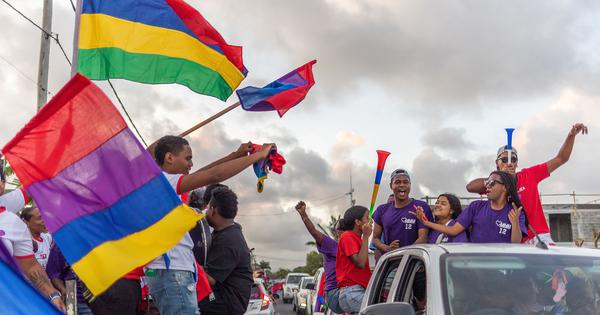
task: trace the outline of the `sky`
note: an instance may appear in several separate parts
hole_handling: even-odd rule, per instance
[[[304,244],[311,239],[293,207],[300,199],[307,202],[312,220],[326,224],[330,215],[341,215],[349,206],[350,175],[357,204],[369,206],[379,148],[390,152],[377,202],[382,203],[390,192],[388,174],[396,168],[408,169],[412,178],[411,197],[420,198],[446,192],[468,197],[465,186],[469,179],[486,176],[493,170],[496,149],[507,142],[504,128],[515,128],[514,145],[519,151],[519,167],[529,167],[555,157],[573,123],[581,122],[589,126],[589,135],[578,136],[570,161],[539,185],[541,194],[600,193],[598,176],[600,111],[600,3],[594,1],[378,1],[331,0],[279,1],[188,0],[221,34],[229,44],[244,46],[244,62],[250,73],[240,86],[262,86],[314,58],[319,62],[313,67],[316,83],[304,101],[281,118],[274,112],[246,112],[238,108],[189,136],[196,169],[235,150],[241,142],[274,142],[287,161],[283,174],[269,174],[263,194],[256,193],[256,178],[251,168],[224,183],[235,189],[240,201],[238,218],[249,245],[260,259],[270,261],[272,268],[303,266],[305,254],[315,248]],[[6,144],[35,113],[40,31],[1,2],[0,71],[2,103],[0,107],[0,143]],[[147,143],[167,134],[177,134],[238,100],[233,95],[226,103],[177,85],[147,85],[121,80],[112,81],[128,111]],[[54,0],[53,30],[72,59],[74,16],[69,0]],[[49,99],[68,81],[71,70],[57,44],[51,43]],[[42,1],[12,1],[13,5],[41,25]],[[543,202],[564,202],[572,200],[565,197],[543,197]],[[97,83],[117,105],[105,81]],[[579,197],[577,202],[594,202],[598,197]]]

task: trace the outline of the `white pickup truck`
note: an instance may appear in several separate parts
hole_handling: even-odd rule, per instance
[[[386,254],[379,261],[367,288],[361,307],[360,314],[367,315],[383,314],[476,315],[509,315],[600,314],[600,250],[579,248],[553,247],[546,249],[517,244],[452,244],[430,245],[423,244],[405,247]]]

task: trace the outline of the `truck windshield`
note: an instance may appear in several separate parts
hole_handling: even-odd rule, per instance
[[[305,275],[291,275],[290,277],[289,275],[286,282],[289,284],[299,284],[301,280],[304,276]]]
[[[517,314],[600,314],[600,257],[569,256],[559,255],[481,254],[451,254],[443,257],[442,265],[444,277],[443,281],[443,292],[448,314],[480,314],[484,311],[490,311],[486,314],[510,315]]]

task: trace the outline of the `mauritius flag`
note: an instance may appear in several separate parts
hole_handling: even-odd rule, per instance
[[[174,247],[202,216],[183,204],[151,156],[137,140],[117,110],[104,93],[88,79],[77,74],[61,90],[2,150],[26,190],[38,206],[48,229],[74,271],[95,296],[100,294],[121,277],[137,267],[142,266]]]
[[[138,82],[153,84],[174,83],[185,85],[195,92],[226,100],[244,79],[247,72],[243,64],[241,47],[227,44],[222,37],[201,14],[182,0],[83,0],[79,18],[78,52],[76,66],[77,71],[94,80],[104,80],[112,78],[120,78]]]
[[[242,108],[248,111],[269,111],[276,110],[281,118],[290,108],[295,106],[305,98],[308,92],[315,82],[312,71],[312,66],[316,63],[315,59],[289,73],[273,82],[261,88],[255,87],[247,87],[236,91],[240,101]]]

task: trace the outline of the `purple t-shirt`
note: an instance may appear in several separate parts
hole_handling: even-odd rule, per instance
[[[317,249],[323,256],[323,265],[326,278],[324,290],[327,291],[337,288],[336,271],[336,259],[338,244],[339,243],[326,235],[324,235],[321,244],[317,244]]]
[[[428,236],[428,243],[431,244],[436,244],[437,241],[441,234],[441,242],[439,243],[445,243],[460,242],[464,243],[468,242],[468,239],[465,231],[462,232],[456,236],[450,236],[434,230],[430,230]],[[452,226],[456,222],[452,219],[446,223],[447,226]]]
[[[415,206],[421,206],[429,220],[432,221],[433,217],[429,206],[423,201],[413,199],[407,206],[400,208],[396,208],[394,203],[388,203],[378,206],[373,215],[374,222],[383,227],[383,232],[385,235],[385,244],[388,245],[394,240],[398,240],[400,247],[414,244],[418,237],[418,229],[427,229],[411,212],[415,212]]]
[[[51,248],[46,269],[47,276],[51,279],[60,279],[64,281],[73,279],[77,280],[77,301],[80,303],[88,303],[84,297],[83,292],[85,288],[79,279],[78,279],[56,244],[53,244]]]
[[[486,201],[478,200],[471,203],[459,216],[456,220],[460,224],[467,229],[472,225],[472,230],[470,233],[470,241],[474,243],[511,243],[511,236],[512,226],[508,217],[509,212],[513,208],[508,204],[501,210],[492,210],[490,201]],[[519,225],[522,232],[523,236],[527,236],[527,229],[525,225],[525,212],[522,211],[519,218]]]

